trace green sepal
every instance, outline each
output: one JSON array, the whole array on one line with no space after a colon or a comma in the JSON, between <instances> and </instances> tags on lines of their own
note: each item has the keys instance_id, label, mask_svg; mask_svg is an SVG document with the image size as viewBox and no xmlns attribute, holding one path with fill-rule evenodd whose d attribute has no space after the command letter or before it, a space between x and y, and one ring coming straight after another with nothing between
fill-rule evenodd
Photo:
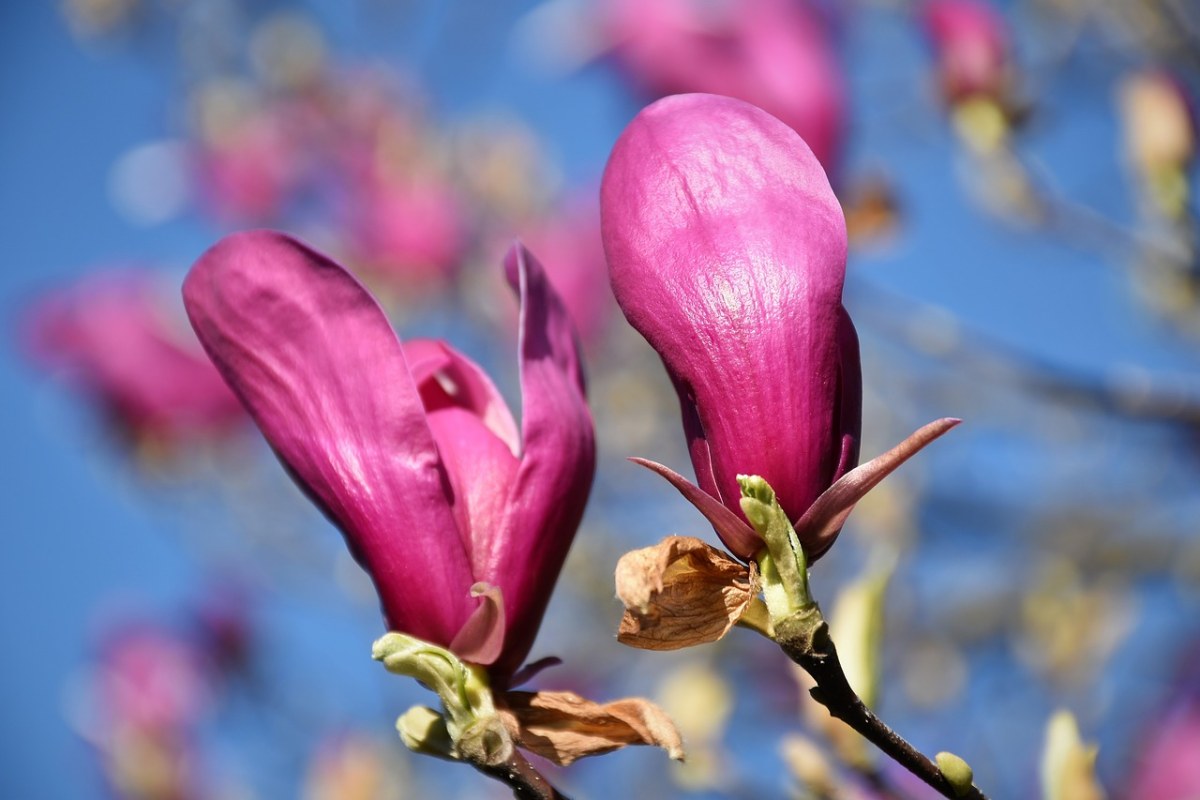
<instances>
[{"instance_id":1,"label":"green sepal","mask_svg":"<svg viewBox=\"0 0 1200 800\"><path fill-rule=\"evenodd\" d=\"M737 479L741 490L740 506L747 519L764 540L766 547L757 556L766 604L775 623L814 604L809 593L806 558L793 526L779 503L775 493L766 480L759 476L739 475Z\"/></svg>"},{"instance_id":2,"label":"green sepal","mask_svg":"<svg viewBox=\"0 0 1200 800\"><path fill-rule=\"evenodd\" d=\"M465 759L474 763L499 764L511 756L513 741L496 710L486 672L481 668L464 662L448 650L405 634L391 632L374 642L372 653L374 659L382 662L388 671L414 678L439 696L445 713L419 707L410 710L397 721L397 728L405 744L416 751L444 757ZM449 747L439 740L440 728L444 728Z\"/></svg>"},{"instance_id":3,"label":"green sepal","mask_svg":"<svg viewBox=\"0 0 1200 800\"><path fill-rule=\"evenodd\" d=\"M424 706L414 706L397 719L396 728L405 746L413 752L447 759L456 760L455 749L443 715L431 708Z\"/></svg>"}]
</instances>

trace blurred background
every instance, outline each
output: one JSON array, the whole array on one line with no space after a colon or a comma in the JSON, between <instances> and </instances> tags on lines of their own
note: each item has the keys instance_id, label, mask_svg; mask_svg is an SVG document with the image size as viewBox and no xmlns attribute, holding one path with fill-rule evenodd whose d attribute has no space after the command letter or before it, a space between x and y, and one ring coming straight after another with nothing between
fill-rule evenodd
<instances>
[{"instance_id":1,"label":"blurred background","mask_svg":"<svg viewBox=\"0 0 1200 800\"><path fill-rule=\"evenodd\" d=\"M678 718L692 758L682 767L645 748L546 771L572 797L921 797L923 790L828 725L774 646L740 629L714 647L662 655L618 646L611 571L621 553L677 532L714 540L705 522L659 479L624 460L643 455L689 474L674 395L655 356L621 319L606 285L596 194L606 156L625 124L654 97L687 90L736 94L767 109L799 131L821 159L846 210L852 241L845 300L862 336L865 388L864 461L937 416L966 421L874 491L812 574L814 594L835 615L863 574L876 586L881 671L873 707L924 752L956 751L994 799L1041 796L1047 719L1059 708L1074 712L1109 797L1200 797L1200 491L1200 242L1196 235L1194 98L1200 85L1200 14L1187 2L715 0L493 2L193 0L69 0L0 5L0 209L7 255L0 276L3 534L0 538L0 797L269 798L506 797L506 790L466 768L408 754L393 733L394 717L431 696L368 658L382 626L372 591L332 528L292 485L200 353L183 314L178 289L188 265L223 234L248 227L279 227L337 256L375 290L403 336L442 336L487 367L516 409L515 308L498 268L507 244L519 235L545 264L583 334L600 450L598 483L532 657L560 655L565 663L538 676L537 688L571 688L596 699L648 695Z\"/></svg>"}]
</instances>

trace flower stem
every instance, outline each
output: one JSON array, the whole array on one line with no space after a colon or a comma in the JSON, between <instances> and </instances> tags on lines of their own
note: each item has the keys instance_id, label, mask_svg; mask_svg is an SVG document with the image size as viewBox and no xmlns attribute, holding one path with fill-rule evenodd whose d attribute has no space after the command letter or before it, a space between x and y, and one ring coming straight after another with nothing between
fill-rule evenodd
<instances>
[{"instance_id":1,"label":"flower stem","mask_svg":"<svg viewBox=\"0 0 1200 800\"><path fill-rule=\"evenodd\" d=\"M787 656L811 675L817 684L811 691L812 696L827 708L831 715L843 721L890 757L944 796L953 800L987 800L986 795L973 785L956 787L943 773L936 763L921 753L882 721L862 702L848 682L826 624L816 604L812 604L776 625L776 639Z\"/></svg>"},{"instance_id":2,"label":"flower stem","mask_svg":"<svg viewBox=\"0 0 1200 800\"><path fill-rule=\"evenodd\" d=\"M504 762L494 765L472 762L472 766L482 773L503 783L510 787L516 800L571 800L559 791L514 747L511 756Z\"/></svg>"}]
</instances>

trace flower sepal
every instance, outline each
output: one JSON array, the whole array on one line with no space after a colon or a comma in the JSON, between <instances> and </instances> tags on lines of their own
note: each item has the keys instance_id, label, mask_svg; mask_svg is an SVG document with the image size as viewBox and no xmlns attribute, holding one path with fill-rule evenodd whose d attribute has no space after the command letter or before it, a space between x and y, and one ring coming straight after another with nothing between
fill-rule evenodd
<instances>
[{"instance_id":1,"label":"flower sepal","mask_svg":"<svg viewBox=\"0 0 1200 800\"><path fill-rule=\"evenodd\" d=\"M766 544L757 556L765 602L773 624L815 605L809 592L807 573L807 559L793 525L779 503L775 492L764 478L756 475L738 475L737 479L741 492L740 507L747 518Z\"/></svg>"},{"instance_id":2,"label":"flower sepal","mask_svg":"<svg viewBox=\"0 0 1200 800\"><path fill-rule=\"evenodd\" d=\"M402 633L390 632L373 644L372 657L381 662L389 672L412 677L437 694L442 703L443 713L424 707L414 707L398 719L397 728L406 746L417 752L484 765L500 765L512 757L514 741L498 712L486 671L479 667L462 661L449 650Z\"/></svg>"}]
</instances>

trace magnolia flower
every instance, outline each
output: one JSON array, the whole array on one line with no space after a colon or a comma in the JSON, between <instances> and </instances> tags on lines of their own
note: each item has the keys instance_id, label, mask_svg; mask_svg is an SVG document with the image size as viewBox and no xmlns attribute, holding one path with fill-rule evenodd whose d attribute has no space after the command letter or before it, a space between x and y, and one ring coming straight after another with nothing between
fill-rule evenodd
<instances>
[{"instance_id":1,"label":"magnolia flower","mask_svg":"<svg viewBox=\"0 0 1200 800\"><path fill-rule=\"evenodd\" d=\"M194 725L210 703L213 679L205 653L197 644L170 631L148 624L128 625L109 635L102 645L102 651L92 677L95 711L103 720L103 725L111 728L124 727L152 733L173 734Z\"/></svg>"},{"instance_id":2,"label":"magnolia flower","mask_svg":"<svg viewBox=\"0 0 1200 800\"><path fill-rule=\"evenodd\" d=\"M711 95L681 95L660 100L639 113L618 140L606 169L601 190L602 230L614 293L628 320L659 353L677 391L698 487L660 464L637 460L670 480L710 521L727 547L744 561L754 558L764 544L743 513L738 475L757 475L771 486L811 562L828 550L857 499L915 451L955 423L946 420L927 426L896 449L857 469L861 416L861 379L857 335L841 301L848 241L842 212L817 158L794 131L765 112L739 100Z\"/></svg>"},{"instance_id":3,"label":"magnolia flower","mask_svg":"<svg viewBox=\"0 0 1200 800\"><path fill-rule=\"evenodd\" d=\"M204 775L196 735L216 696L216 677L202 647L187 637L157 624L134 622L106 632L97 653L77 691L69 694L68 715L80 735L93 747L112 796L127 798L174 798L182 800L204 796Z\"/></svg>"},{"instance_id":4,"label":"magnolia flower","mask_svg":"<svg viewBox=\"0 0 1200 800\"><path fill-rule=\"evenodd\" d=\"M834 171L841 148L845 124L845 86L828 31L814 11L793 0L746 0L742 2L698 2L694 0L659 0L651 4L632 0L617 0L604 6L607 26L617 60L646 91L656 95L697 92L727 95L755 104L793 128L806 141L826 169Z\"/></svg>"},{"instance_id":5,"label":"magnolia flower","mask_svg":"<svg viewBox=\"0 0 1200 800\"><path fill-rule=\"evenodd\" d=\"M496 387L477 365L441 341L400 342L374 298L343 267L283 234L258 231L228 236L201 257L184 283L185 306L202 343L292 475L344 534L350 550L374 580L389 627L451 650L462 659L488 668L494 685L505 686L527 655L586 503L594 470L594 435L573 328L541 267L520 244L511 249L505 262L509 283L520 294L522 424L519 429Z\"/></svg>"},{"instance_id":6,"label":"magnolia flower","mask_svg":"<svg viewBox=\"0 0 1200 800\"><path fill-rule=\"evenodd\" d=\"M176 295L168 300L161 275L147 271L123 270L95 275L38 301L26 317L27 343L33 357L49 369L63 371L90 393L122 430L139 440L148 437L158 441L171 441L201 434L222 433L245 418L240 404L208 360L183 319Z\"/></svg>"},{"instance_id":7,"label":"magnolia flower","mask_svg":"<svg viewBox=\"0 0 1200 800\"><path fill-rule=\"evenodd\" d=\"M1010 78L1010 35L1003 19L996 10L983 0L931 0L925 4L923 12L924 24L937 59L938 76L945 101L952 106L975 95L1004 102L1008 93Z\"/></svg>"}]
</instances>

